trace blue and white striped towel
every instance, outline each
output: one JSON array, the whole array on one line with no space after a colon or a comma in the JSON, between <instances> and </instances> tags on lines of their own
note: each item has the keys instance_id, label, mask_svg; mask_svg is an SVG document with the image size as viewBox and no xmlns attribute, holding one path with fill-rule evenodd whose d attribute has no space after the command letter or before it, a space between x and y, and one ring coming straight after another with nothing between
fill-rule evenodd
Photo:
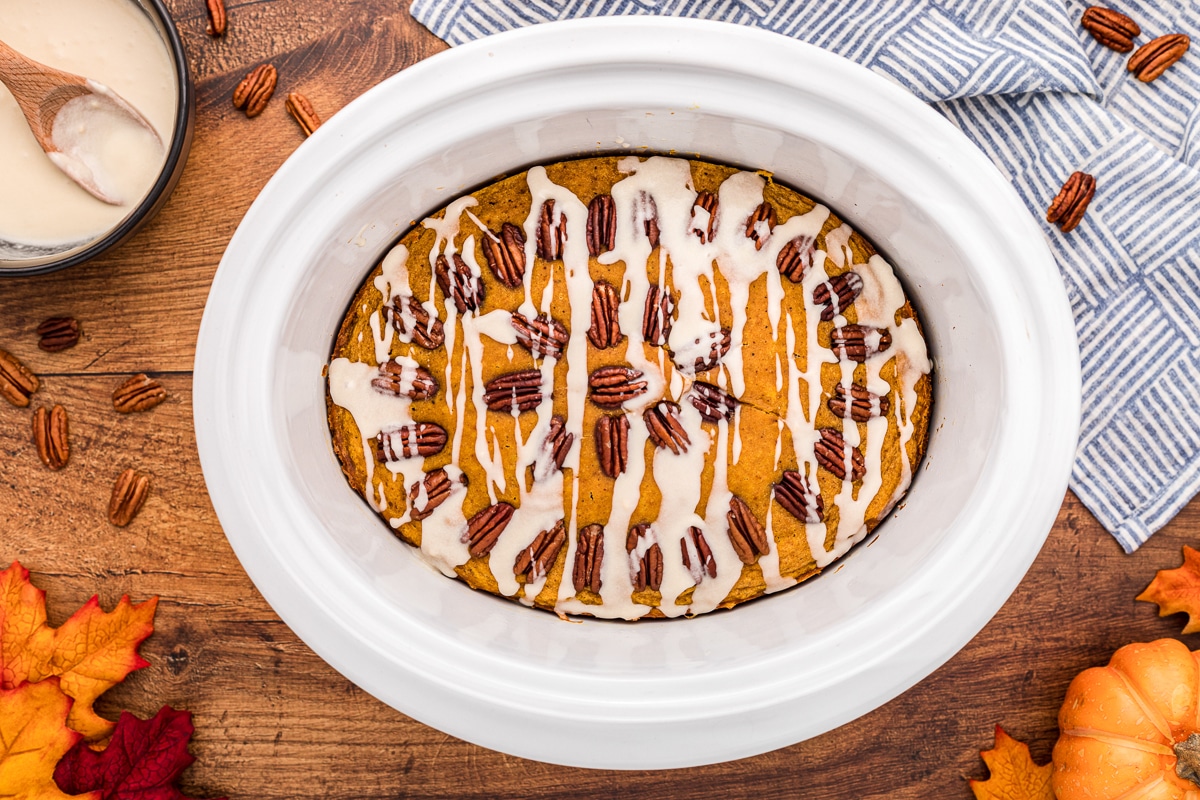
<instances>
[{"instance_id":1,"label":"blue and white striped towel","mask_svg":"<svg viewBox=\"0 0 1200 800\"><path fill-rule=\"evenodd\" d=\"M442 39L454 45L514 27L580 16L647 14L702 17L763 28L831 50L903 85L958 125L1005 173L1043 228L1058 262L1076 319L1083 375L1082 429L1070 487L1130 553L1175 515L1200 488L1200 52L1191 52L1150 85L1134 80L1125 69L1125 57L1097 44L1078 24L1086 4L1080 0L538 0L414 0L411 14ZM1142 25L1140 42L1179 31L1200 39L1200 0L1112 0L1112 4ZM1097 178L1097 194L1081 224L1066 236L1044 221L1045 210L1067 176L1079 169Z\"/></svg>"}]
</instances>

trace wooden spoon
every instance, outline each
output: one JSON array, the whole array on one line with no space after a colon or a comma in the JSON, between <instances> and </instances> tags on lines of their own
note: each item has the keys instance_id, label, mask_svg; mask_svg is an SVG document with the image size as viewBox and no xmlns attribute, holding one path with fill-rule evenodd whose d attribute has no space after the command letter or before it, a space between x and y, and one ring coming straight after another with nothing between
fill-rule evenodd
<instances>
[{"instance_id":1,"label":"wooden spoon","mask_svg":"<svg viewBox=\"0 0 1200 800\"><path fill-rule=\"evenodd\" d=\"M0 40L0 81L6 85L21 109L36 140L55 165L89 193L106 203L120 205L122 200L110 197L98 186L91 169L75 152L64 152L53 139L54 122L65 104L80 97L93 96L151 132L161 145L161 140L156 130L135 108L107 87L84 77L41 64L19 53Z\"/></svg>"}]
</instances>

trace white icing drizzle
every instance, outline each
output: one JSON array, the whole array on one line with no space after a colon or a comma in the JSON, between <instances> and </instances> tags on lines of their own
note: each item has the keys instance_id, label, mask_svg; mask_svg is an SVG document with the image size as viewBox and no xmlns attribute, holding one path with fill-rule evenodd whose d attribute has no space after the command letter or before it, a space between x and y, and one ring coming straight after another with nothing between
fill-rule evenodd
<instances>
[{"instance_id":1,"label":"white icing drizzle","mask_svg":"<svg viewBox=\"0 0 1200 800\"><path fill-rule=\"evenodd\" d=\"M700 570L700 561L687 530L693 526L699 527L709 542L714 535L723 537L723 531L713 532L705 530L705 521L695 512L701 497L701 482L695 477L700 475L712 446L712 436L704 429L700 413L689 403L682 403L679 418L691 443L687 451L676 455L666 448L656 448L653 459L653 471L662 496L661 508L665 510L654 524L663 555L664 565L660 610L668 617L680 616L689 610L689 606L675 603L679 596L697 583L696 575L700 573L702 580L712 580ZM692 571L684 566L682 555L684 547L688 548ZM717 579L723 578L719 561Z\"/></svg>"},{"instance_id":2,"label":"white icing drizzle","mask_svg":"<svg viewBox=\"0 0 1200 800\"><path fill-rule=\"evenodd\" d=\"M768 506L767 514L764 526L769 549L767 553L760 557L758 564L762 572L767 594L777 592L795 585L799 581L794 577L780 575L780 560L777 541L776 543L773 530L773 523L774 503Z\"/></svg>"},{"instance_id":3,"label":"white icing drizzle","mask_svg":"<svg viewBox=\"0 0 1200 800\"><path fill-rule=\"evenodd\" d=\"M472 405L476 410L475 423L476 429L474 454L477 462L486 474L487 489L491 503L496 503L498 494L507 490L507 477L501 449L498 444L489 445L489 439L495 439L494 427L489 438L487 408L484 398L486 378L484 374L483 362L484 346L481 332L477 326L477 317L471 312L462 314L461 321L464 348L468 356L472 385ZM459 403L460 426L463 403ZM460 385L466 385L464 380Z\"/></svg>"},{"instance_id":4,"label":"white icing drizzle","mask_svg":"<svg viewBox=\"0 0 1200 800\"><path fill-rule=\"evenodd\" d=\"M452 447L451 463L460 464L462 440L465 429L464 423L466 406L466 381L460 381L457 387L446 387L447 404L456 414ZM466 375L469 354L468 350L464 347L461 352L459 374ZM451 333L447 330L446 339L447 352L453 354L450 345L454 339ZM454 313L450 311L450 322L455 319Z\"/></svg>"},{"instance_id":5,"label":"white icing drizzle","mask_svg":"<svg viewBox=\"0 0 1200 800\"><path fill-rule=\"evenodd\" d=\"M370 502L375 461L371 442L384 428L402 425L410 421L411 399L380 393L371 386L371 381L379 374L376 365L350 361L344 358L336 358L329 364L328 377L330 396L334 403L350 412L360 433L366 473L364 495Z\"/></svg>"},{"instance_id":6,"label":"white icing drizzle","mask_svg":"<svg viewBox=\"0 0 1200 800\"><path fill-rule=\"evenodd\" d=\"M784 421L793 446L797 463L797 471L815 485L817 465L815 455L815 444L819 437L811 423L820 394L819 368L821 352L816 343L816 327L810 325L808 332L808 370L801 372L794 356L788 358L787 394ZM805 523L806 536L812 556L818 567L822 567L833 559L825 554L826 526L823 522ZM790 312L786 315L785 336L786 351L790 354L796 352L796 332ZM801 400L802 384L808 391L807 411ZM814 315L806 306L806 315L810 320Z\"/></svg>"},{"instance_id":7,"label":"white icing drizzle","mask_svg":"<svg viewBox=\"0 0 1200 800\"><path fill-rule=\"evenodd\" d=\"M592 435L583 429L588 377L587 331L593 286L586 243L587 208L573 192L550 181L543 167L529 169L530 208L523 222L527 266L519 311L527 317L549 313L565 288L572 335L566 349L565 430L575 438L560 472L542 447L552 422L556 360L539 359L544 392L531 433L523 440L519 415L490 417L484 399L484 337L510 348L517 341L508 310L460 314L446 302L446 401L456 418L451 461L458 464L467 403L477 409L474 452L492 502L508 490L508 476L516 474L517 510L486 558L501 593L530 604L546 584L544 574L523 586L514 573L514 562L539 534L564 519L568 536L556 611L608 618L638 618L652 609L631 599L640 558L656 543L664 556L659 611L668 617L704 613L722 604L744 569L728 536L729 466L741 460L744 406L727 422L708 424L685 398L695 378L695 365L727 327L731 346L712 380L738 398L746 393L742 348L753 285L762 279L772 336L786 347L775 363L775 389L781 396L772 470L778 474L787 435L802 475L817 485L815 413L823 399L821 365L839 361L816 337L821 309L812 301L812 289L829 280L825 258L840 270L852 265L864 280L863 294L854 304L857 323L890 331L893 345L865 363L865 386L883 396L892 390L881 371L894 359L900 388L887 416L841 426L847 444L861 451L867 471L858 487L846 479L834 500L841 520L830 550L825 522L805 525L811 553L819 568L831 563L867 532L863 519L883 484L882 447L893 418L902 437L902 480L889 507L907 487L917 380L933 368L914 320L895 320L906 299L889 265L881 256L854 265L848 225L831 229L798 291L805 298L802 324L784 309L785 287L775 264L781 249L796 236L818 237L831 212L821 204L770 229L764 221L755 228L762 250L746 234L746 220L763 200L766 179L756 173L733 173L719 187L715 237L704 243L695 231L708 230L709 214L696 206L689 163L678 159L628 157L617 165L626 176L611 187L617 222L613 250L598 256L599 263L625 265L618 312L627 364L643 373L649 390L623 405L629 424L627 469L613 481L604 535L605 557L601 565L602 605L585 604L575 597L571 576L579 528L593 520L578 520L580 448ZM382 430L410 421L410 401L371 390L376 367L335 358L328 371L332 401L350 411L361 431L370 487L374 459L369 440ZM468 490L455 480L450 498L422 523L422 558L449 576L468 560L462 505ZM641 319L651 282L647 267L656 267L658 285L677 298L668 347L645 351ZM656 447L645 457L649 434L641 412L665 398L680 403L679 419L692 444L683 452ZM476 199L466 196L449 205L443 218L423 221L437 235L429 266L442 254L452 258L464 214L484 236L496 237L470 210ZM630 554L624 548L648 469L661 490L661 513ZM553 223L565 214L567 222L561 264L536 260L536 239L543 203L553 200ZM399 245L388 254L374 283L386 304L409 291L406 249ZM772 502L765 517L769 551L757 561L769 593L795 585L797 578L781 575ZM394 332L383 308L370 317L377 362L389 357ZM408 486L423 479L423 458L411 458L385 465ZM716 577L709 577L688 531L700 529L716 563ZM660 231L658 264L648 265L653 249L642 224L653 213ZM472 234L462 243L461 255L475 275L482 275ZM718 268L728 291L728 319L723 320L715 273ZM458 387L451 382L456 333L462 337ZM507 465L497 439L510 433L518 443ZM840 363L842 387L849 394L857 365ZM711 465L713 480L702 509L700 475ZM436 317L435 283L432 277L425 309ZM549 276L534 304L534 273ZM470 401L464 396L468 368L473 389ZM375 505L387 506L381 485ZM391 521L396 528L411 517L407 514ZM676 602L691 590L690 603ZM462 473L446 467L453 480Z\"/></svg>"},{"instance_id":8,"label":"white icing drizzle","mask_svg":"<svg viewBox=\"0 0 1200 800\"><path fill-rule=\"evenodd\" d=\"M728 486L729 424L718 424L715 448L715 457L712 462L713 478L701 528L710 547L717 567L716 578L707 579L697 586L692 596L690 612L694 614L706 613L716 608L728 595L741 576L742 565L727 533L727 515L732 494Z\"/></svg>"},{"instance_id":9,"label":"white icing drizzle","mask_svg":"<svg viewBox=\"0 0 1200 800\"><path fill-rule=\"evenodd\" d=\"M461 228L461 218L466 209L478 205L478 201L472 196L467 195L458 199L447 206L444 214L440 217L431 217L421 221L424 228L434 231L436 236L435 244L430 254L430 267L433 268L437 255L444 253L448 256L458 250L453 249L454 240L458 235ZM434 295L432 290L429 295L432 299ZM465 253L470 251L464 247Z\"/></svg>"},{"instance_id":10,"label":"white icing drizzle","mask_svg":"<svg viewBox=\"0 0 1200 800\"><path fill-rule=\"evenodd\" d=\"M563 516L563 473L556 469L542 479L532 481L532 485L527 489L519 475L518 482L522 484L520 504L509 523L488 556L491 570L496 579L500 592L510 596L516 595L520 587L514 573L514 564L520 552L529 546L540 532L551 529ZM537 450L546 433L539 424L522 450ZM541 587L530 584L525 587L525 599L531 603ZM521 453L521 462L528 458L527 453Z\"/></svg>"},{"instance_id":11,"label":"white icing drizzle","mask_svg":"<svg viewBox=\"0 0 1200 800\"><path fill-rule=\"evenodd\" d=\"M828 232L825 237L825 247L828 258L839 268L844 267L853 262L853 255L848 245L849 240L853 234L853 230L848 224L842 224Z\"/></svg>"},{"instance_id":12,"label":"white icing drizzle","mask_svg":"<svg viewBox=\"0 0 1200 800\"><path fill-rule=\"evenodd\" d=\"M481 408L482 388L477 384L480 371L477 361L482 357L482 345L473 330L474 316L470 311L460 318L455 304L447 298L444 303L446 316L444 327L447 358L444 383L442 389L449 410L455 413L451 466L445 467L452 484L451 494L421 524L421 552L424 559L447 575L456 575L454 569L470 560L467 543L462 541L466 520L462 508L467 496L466 488L458 484L460 458L466 408L466 381L460 381L456 387L452 379L453 356L459 328L463 330L463 346L459 364L459 375L465 375L469 363L476 377L475 408ZM455 239L460 232L462 212L478 203L472 196L465 196L451 203L441 218L426 218L422 226L435 232L435 242L429 254L430 276L429 290L423 306L435 316L436 261L440 254L451 260L456 252ZM463 257L477 277L481 274L474 258L474 238L468 236L463 245ZM477 426L475 441L476 454L487 448L481 427ZM491 459L479 460L491 477L495 470ZM422 483L416 505L424 505L424 487ZM492 484L488 481L489 495L493 491Z\"/></svg>"},{"instance_id":13,"label":"white icing drizzle","mask_svg":"<svg viewBox=\"0 0 1200 800\"><path fill-rule=\"evenodd\" d=\"M821 372L823 363L838 364L838 358L831 350L821 347L818 341L818 327L820 320L820 310L812 301L812 294L816 286L828 280L828 275L824 267L824 251L817 251L812 258L814 262L802 284L802 288L805 304L806 334L806 367L804 377L805 384L808 390L806 418L811 422L815 418L822 392Z\"/></svg>"},{"instance_id":14,"label":"white icing drizzle","mask_svg":"<svg viewBox=\"0 0 1200 800\"><path fill-rule=\"evenodd\" d=\"M563 463L563 469L572 471L569 513L564 513L564 477L559 473L553 480L557 495L549 487L543 491L536 480L529 501L522 485L522 505L500 539L501 543L510 537L525 542L511 551L515 554L526 547L538 533L549 528L559 519L564 519L568 535L566 550L567 572L559 589L559 598L563 598L563 587L573 588L569 570L574 559L575 539L573 532L578 529L579 471L580 448L584 439L583 425L588 381L586 331L590 324L590 306L593 284L589 271L589 255L586 243L587 208L572 191L551 182L542 166L528 170L526 180L531 196L531 205L523 226L526 238L525 299L519 310L529 319L540 313L550 314L554 297L564 283L571 314L570 319L564 322L572 333L564 354L567 368L565 394L568 403L563 432L574 436L574 442ZM537 229L543 203L554 201L553 218L554 227L564 214L567 221L560 268L552 262L539 313L532 300ZM522 455L517 467L519 475L536 462L553 414L554 376L555 359L547 358L541 364L543 379L543 402L537 407L538 425L531 439L531 447ZM531 511L535 519L524 533L509 533L525 518L517 519L527 501L534 508L554 506L557 510L551 520L549 511ZM530 604L544 584L544 578L525 587L523 599ZM512 564L509 560L506 571L512 573ZM561 284L554 279L561 274Z\"/></svg>"},{"instance_id":15,"label":"white icing drizzle","mask_svg":"<svg viewBox=\"0 0 1200 800\"><path fill-rule=\"evenodd\" d=\"M742 172L735 174L722 183L718 195L718 226L714 242L716 261L727 283L732 317L729 328L731 347L723 362L734 397L741 397L745 391L743 372L742 342L749 302L749 287L760 275L773 274L778 285L778 273L774 268L775 259L755 248L754 241L746 236L746 220L763 201L764 178L758 174ZM761 240L770 241L770 232L764 221L758 231ZM782 288L777 295L782 302ZM676 339L673 330L672 345Z\"/></svg>"},{"instance_id":16,"label":"white icing drizzle","mask_svg":"<svg viewBox=\"0 0 1200 800\"><path fill-rule=\"evenodd\" d=\"M901 461L902 465L901 484L906 487L911 479L912 469L907 444L912 439L914 426L911 416L917 402L916 385L921 376L931 373L933 365L928 356L926 344L914 319L906 318L897 323L896 312L906 303L903 290L890 265L882 256L876 254L857 269L864 282L863 292L856 302L859 323L890 330L893 343L891 349L870 359L868 363L895 356L900 389L893 413L901 433Z\"/></svg>"},{"instance_id":17,"label":"white icing drizzle","mask_svg":"<svg viewBox=\"0 0 1200 800\"><path fill-rule=\"evenodd\" d=\"M485 314L474 317L472 325L476 332L489 338L498 343L509 345L517 343L516 331L512 326L512 313L502 309L497 309Z\"/></svg>"},{"instance_id":18,"label":"white icing drizzle","mask_svg":"<svg viewBox=\"0 0 1200 800\"><path fill-rule=\"evenodd\" d=\"M420 553L423 560L449 577L456 577L456 567L466 563L469 559L468 544L462 541L461 532L466 528L466 520L462 510L463 501L467 494L467 487L460 482L461 470L451 464L444 468L451 481L451 491L447 500L437 507L429 517L422 521L422 535ZM417 502L423 504L426 498L422 484Z\"/></svg>"},{"instance_id":19,"label":"white icing drizzle","mask_svg":"<svg viewBox=\"0 0 1200 800\"><path fill-rule=\"evenodd\" d=\"M436 294L436 263L438 255L445 255L448 260L457 252L454 242L461 228L461 216L466 209L478 204L476 199L470 195L456 200L449 205L441 218L430 217L422 221L422 226L435 232L435 242L429 253L430 278L425 306L428 310L433 305ZM446 310L445 333L445 347L448 354L454 354L457 310L452 302L446 301L445 306ZM447 358L444 386L448 387L452 386L452 358ZM455 394L450 391L445 391L445 399L449 410L454 410ZM461 429L462 414L460 402L457 431ZM473 253L473 246L465 249L465 253ZM480 274L475 266L475 276ZM432 308L430 313L436 313L436 308ZM472 246L474 240L468 239Z\"/></svg>"},{"instance_id":20,"label":"white icing drizzle","mask_svg":"<svg viewBox=\"0 0 1200 800\"><path fill-rule=\"evenodd\" d=\"M398 244L390 250L381 263L381 274L375 278L373 284L382 296L382 303L376 313L370 315L369 320L375 344L375 358L377 363L382 363L388 359L393 339L396 335L395 328L388 321L388 309L393 299L399 296L410 294L407 265L408 249L402 244ZM406 334L398 336L401 342L408 343L412 342L412 332L416 324L415 318L404 305L402 313L406 326Z\"/></svg>"},{"instance_id":21,"label":"white icing drizzle","mask_svg":"<svg viewBox=\"0 0 1200 800\"><path fill-rule=\"evenodd\" d=\"M374 279L373 284L382 296L385 306L398 296L410 294L409 277L407 262L409 252L406 246L402 244L398 244L390 250L381 263L381 274Z\"/></svg>"}]
</instances>

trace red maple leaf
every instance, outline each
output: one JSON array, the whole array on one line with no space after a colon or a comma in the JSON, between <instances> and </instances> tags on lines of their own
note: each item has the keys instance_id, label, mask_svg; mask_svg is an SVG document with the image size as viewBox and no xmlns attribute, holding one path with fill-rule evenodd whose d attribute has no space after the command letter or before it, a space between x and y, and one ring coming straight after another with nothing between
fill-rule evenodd
<instances>
[{"instance_id":1,"label":"red maple leaf","mask_svg":"<svg viewBox=\"0 0 1200 800\"><path fill-rule=\"evenodd\" d=\"M70 794L100 790L102 800L192 800L181 792L176 784L181 774L195 759L186 749L194 730L190 713L165 706L151 720L142 720L127 712L121 714L110 742L103 751L97 752L80 742L67 752L54 770L54 779L61 790Z\"/></svg>"}]
</instances>

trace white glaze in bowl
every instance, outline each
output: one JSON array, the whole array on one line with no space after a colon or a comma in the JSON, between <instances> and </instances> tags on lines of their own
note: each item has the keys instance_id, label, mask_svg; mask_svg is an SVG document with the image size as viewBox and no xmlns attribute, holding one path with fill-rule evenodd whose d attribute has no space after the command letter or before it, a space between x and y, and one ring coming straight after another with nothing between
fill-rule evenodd
<instances>
[{"instance_id":1,"label":"white glaze in bowl","mask_svg":"<svg viewBox=\"0 0 1200 800\"><path fill-rule=\"evenodd\" d=\"M132 142L120 135L106 141L104 160L121 173L118 183L134 193L123 206L106 206L76 186L43 156L14 106L8 109L15 114L3 124L19 126L3 132L25 140L9 154L32 158L36 163L26 164L12 177L19 204L23 202L26 214L7 219L0 229L0 279L47 273L87 261L129 239L163 207L182 175L193 134L195 93L183 44L164 0L131 0L117 3L39 4L15 0L7 5L25 10L4 22L13 27L10 42L57 67L106 82L147 115L166 149L161 164L141 163L148 140L135 131ZM98 16L50 34L45 33L81 7ZM131 22L140 22L143 14L148 25L123 38L112 36L109 27L129 28ZM94 131L103 130L106 114L83 115ZM166 52L157 52L155 37L160 37ZM44 180L46 184L40 191L33 188ZM59 147L71 144L69 134Z\"/></svg>"},{"instance_id":2,"label":"white glaze in bowl","mask_svg":"<svg viewBox=\"0 0 1200 800\"><path fill-rule=\"evenodd\" d=\"M625 18L559 23L513 32L440 54L382 83L334 117L289 159L260 195L230 243L212 288L197 347L194 411L200 456L215 508L242 564L275 610L315 651L361 687L410 716L465 739L519 756L579 766L640 769L687 766L753 755L822 733L886 702L930 673L966 643L1005 601L1036 556L1061 503L1074 451L1079 409L1079 378L1074 329L1062 284L1040 231L1002 176L954 127L901 89L836 56L773 34L728 25L672 19ZM919 308L937 366L930 451L906 502L869 542L817 580L726 613L668 623L567 622L476 592L433 572L397 540L343 480L329 445L321 372L346 304L377 259L407 226L471 187L537 161L622 148L688 154L774 172L778 179L820 199L875 243L896 267Z\"/></svg>"}]
</instances>

